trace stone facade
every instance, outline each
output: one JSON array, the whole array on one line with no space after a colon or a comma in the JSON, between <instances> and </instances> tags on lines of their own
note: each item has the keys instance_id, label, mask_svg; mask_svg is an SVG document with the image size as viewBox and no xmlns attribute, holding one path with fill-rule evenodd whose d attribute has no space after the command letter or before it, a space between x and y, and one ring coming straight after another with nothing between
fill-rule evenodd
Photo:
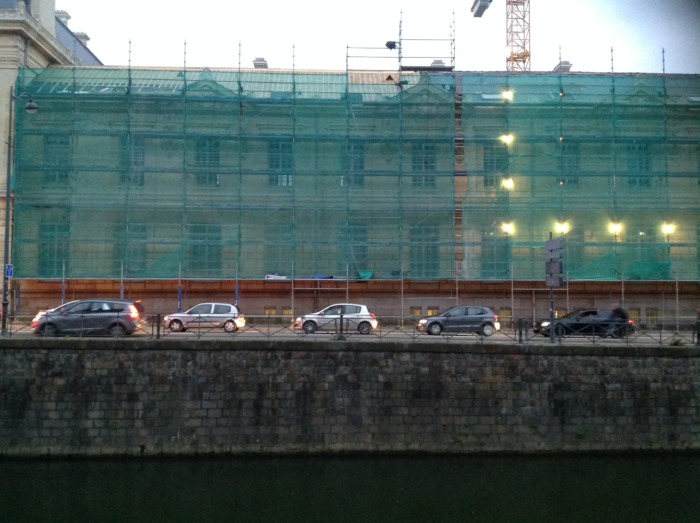
<instances>
[{"instance_id":1,"label":"stone facade","mask_svg":"<svg viewBox=\"0 0 700 523\"><path fill-rule=\"evenodd\" d=\"M221 342L62 339L54 340L25 340L4 338L0 357L0 454L6 456L78 455L83 456L284 453L399 452L471 453L494 452L655 451L697 450L700 446L700 352L686 348L622 348L501 345L353 343L307 341Z\"/></svg>"}]
</instances>

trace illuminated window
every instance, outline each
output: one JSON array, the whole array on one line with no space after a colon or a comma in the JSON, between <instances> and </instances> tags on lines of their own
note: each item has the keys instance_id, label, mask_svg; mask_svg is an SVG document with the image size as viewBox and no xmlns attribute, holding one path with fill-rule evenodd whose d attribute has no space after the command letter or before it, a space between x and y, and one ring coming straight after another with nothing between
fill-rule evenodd
<instances>
[{"instance_id":1,"label":"illuminated window","mask_svg":"<svg viewBox=\"0 0 700 523\"><path fill-rule=\"evenodd\" d=\"M650 307L646 309L646 322L648 327L656 326L659 322L658 309L654 307Z\"/></svg>"}]
</instances>

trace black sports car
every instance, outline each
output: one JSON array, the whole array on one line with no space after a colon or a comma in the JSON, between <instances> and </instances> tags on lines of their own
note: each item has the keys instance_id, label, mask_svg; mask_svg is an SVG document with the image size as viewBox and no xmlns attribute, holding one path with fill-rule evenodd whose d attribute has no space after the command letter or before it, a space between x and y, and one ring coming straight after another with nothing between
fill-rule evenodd
<instances>
[{"instance_id":1,"label":"black sports car","mask_svg":"<svg viewBox=\"0 0 700 523\"><path fill-rule=\"evenodd\" d=\"M561 318L555 319L553 325L554 337L560 339L566 336L579 335L583 336L622 337L632 334L635 330L633 321L623 311L617 310L613 311L604 309L586 309L575 311ZM550 322L546 320L535 325L534 332L539 333L546 337L550 337Z\"/></svg>"}]
</instances>

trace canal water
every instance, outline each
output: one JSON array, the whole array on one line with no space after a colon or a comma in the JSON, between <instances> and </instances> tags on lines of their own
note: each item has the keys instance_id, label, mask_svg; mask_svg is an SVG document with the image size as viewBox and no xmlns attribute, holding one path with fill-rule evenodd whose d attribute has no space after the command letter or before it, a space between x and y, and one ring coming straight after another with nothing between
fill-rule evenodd
<instances>
[{"instance_id":1,"label":"canal water","mask_svg":"<svg viewBox=\"0 0 700 523\"><path fill-rule=\"evenodd\" d=\"M700 455L657 454L653 455L440 456L282 457L119 460L0 460L0 517L3 522L93 522L403 522L700 522Z\"/></svg>"}]
</instances>

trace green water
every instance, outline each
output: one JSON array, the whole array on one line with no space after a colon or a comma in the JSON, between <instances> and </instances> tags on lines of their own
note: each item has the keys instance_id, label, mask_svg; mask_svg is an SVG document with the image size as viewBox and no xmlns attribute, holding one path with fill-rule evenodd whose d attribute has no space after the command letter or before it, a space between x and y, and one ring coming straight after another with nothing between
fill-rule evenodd
<instances>
[{"instance_id":1,"label":"green water","mask_svg":"<svg viewBox=\"0 0 700 523\"><path fill-rule=\"evenodd\" d=\"M602 456L332 457L224 458L149 460L74 460L28 461L0 460L0 517L3 522L302 522L650 522L700 522L700 455L687 455Z\"/></svg>"}]
</instances>

